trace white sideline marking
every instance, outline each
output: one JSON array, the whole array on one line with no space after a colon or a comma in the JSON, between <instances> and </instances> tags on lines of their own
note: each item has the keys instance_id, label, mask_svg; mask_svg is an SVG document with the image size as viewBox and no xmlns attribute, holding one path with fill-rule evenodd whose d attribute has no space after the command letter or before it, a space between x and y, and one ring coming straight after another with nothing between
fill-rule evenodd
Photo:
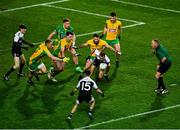
<instances>
[{"instance_id":1,"label":"white sideline marking","mask_svg":"<svg viewBox=\"0 0 180 130\"><path fill-rule=\"evenodd\" d=\"M1 11L0 10L0 15L2 13L15 11L18 10L20 10L30 8L40 6L50 4L61 3L62 2L71 1L69 0L58 0L60 1L49 2L38 4L31 5L27 6L21 7L10 9L5 10Z\"/></svg>"},{"instance_id":2,"label":"white sideline marking","mask_svg":"<svg viewBox=\"0 0 180 130\"><path fill-rule=\"evenodd\" d=\"M90 15L92 15L96 16L109 18L109 16L107 15L99 14L91 12L80 10L69 8L62 7L58 6L56 6L48 4L43 4L42 6L50 7L53 8L57 8L58 9L71 11L76 12L82 13ZM143 23L138 21L128 19L120 18L117 19L130 22L137 23Z\"/></svg>"},{"instance_id":3,"label":"white sideline marking","mask_svg":"<svg viewBox=\"0 0 180 130\"><path fill-rule=\"evenodd\" d=\"M178 10L169 9L165 8L160 8L147 5L140 4L136 3L123 1L119 0L112 0L110 1L118 2L124 4L126 4L136 6L147 8L149 8L157 10L166 11L176 13L180 13L180 11Z\"/></svg>"},{"instance_id":4,"label":"white sideline marking","mask_svg":"<svg viewBox=\"0 0 180 130\"><path fill-rule=\"evenodd\" d=\"M104 124L106 124L119 121L132 118L141 116L150 114L162 111L166 110L180 107L180 104L178 104L176 105L167 107L159 109L154 110L141 113L135 114L129 116L123 117L118 118L109 120L108 121L104 121L99 123L97 123L90 125L78 128L75 129L82 129L98 126Z\"/></svg>"}]
</instances>

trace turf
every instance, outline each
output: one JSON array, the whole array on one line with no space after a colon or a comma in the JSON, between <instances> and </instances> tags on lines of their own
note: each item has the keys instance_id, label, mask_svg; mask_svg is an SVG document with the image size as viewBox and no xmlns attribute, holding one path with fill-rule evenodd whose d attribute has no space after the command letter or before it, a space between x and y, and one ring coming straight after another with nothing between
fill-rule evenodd
<instances>
[{"instance_id":1,"label":"turf","mask_svg":"<svg viewBox=\"0 0 180 130\"><path fill-rule=\"evenodd\" d=\"M107 0L72 0L67 2L52 4L58 7L74 8L73 9L107 15L112 11L116 11L119 17L147 23L144 25L123 29L121 44L123 54L120 60L121 63L119 68L115 68L115 55L111 52L107 50L107 54L111 59L112 66L110 71L110 75L112 80L108 82L104 81L97 85L106 93L104 99L94 92L96 103L94 114L96 119L92 121L88 119L87 114L88 106L84 103L80 106L71 123L66 122L65 119L74 103L77 96L72 97L68 94L77 84L78 75L75 71L75 67L72 62L67 64L64 72L57 76L59 83L53 83L48 80L46 75L40 77L41 81L36 83L34 88L26 83L28 77L18 78L14 72L11 76L11 80L7 82L0 79L0 128L77 128L109 120L144 112L163 108L179 104L180 93L179 84L180 86L179 74L180 62L178 56L180 53L179 46L180 14L171 12L155 10L146 8L118 3ZM0 13L0 70L1 78L13 63L11 53L12 39L14 34L17 30L17 26L22 23L26 24L28 27L26 39L34 43L44 41L57 25L61 23L62 18L66 17L70 17L72 26L74 27L76 34L82 34L102 30L105 22L107 18L59 9L43 6L30 8L9 12ZM107 128L111 129L118 128L135 128L139 129L152 128L180 128L180 107L151 114L91 127L89 128ZM166 95L155 95L154 90L156 85L156 81L154 75L156 69L157 59L151 55L150 43L152 38L159 38L166 47L173 58L173 66L165 76L165 81L170 92ZM1 0L0 5L0 10L4 10L47 2L52 2L52 0L25 0L16 0L12 1L8 0ZM164 0L137 0L136 3L152 6L177 10L179 9L180 2L177 0L172 1L170 0L162 1ZM79 59L79 64L83 67L85 63L85 59L88 55L89 49L85 48L77 51L82 55ZM85 42L93 36L87 35L88 36L78 37L76 44L79 45ZM37 47L24 51L24 53L27 59ZM131 25L135 23L122 20L123 26ZM46 57L44 60L48 68L52 62ZM28 71L27 65L24 70L26 74ZM174 86L169 86L172 84L178 84ZM135 2L132 0L129 2Z\"/></svg>"}]
</instances>

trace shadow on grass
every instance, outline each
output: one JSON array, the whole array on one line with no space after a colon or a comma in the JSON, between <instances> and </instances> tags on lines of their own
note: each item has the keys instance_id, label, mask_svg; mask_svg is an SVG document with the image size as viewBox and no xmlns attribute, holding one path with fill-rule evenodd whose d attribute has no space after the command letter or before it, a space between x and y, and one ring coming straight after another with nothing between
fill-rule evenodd
<instances>
[{"instance_id":1,"label":"shadow on grass","mask_svg":"<svg viewBox=\"0 0 180 130\"><path fill-rule=\"evenodd\" d=\"M74 75L74 74L68 77L68 78L57 83L54 83L48 80L46 82L44 85L43 90L38 90L37 86L36 85L32 86L31 85L27 85L22 96L17 100L16 105L17 103L17 108L20 114L21 113L25 118L26 119L30 119L34 117L35 115L40 114L50 114L54 113L55 109L59 103L60 101L60 99L56 99L56 97L59 93L63 91L65 83L70 81ZM43 105L43 108L41 105L39 109L38 107L40 106L34 107L33 108L35 100L39 100L42 101Z\"/></svg>"},{"instance_id":2,"label":"shadow on grass","mask_svg":"<svg viewBox=\"0 0 180 130\"><path fill-rule=\"evenodd\" d=\"M14 89L15 87L19 85L19 81L20 77L17 77L16 81L14 82L16 83L10 84L12 83L8 81L4 81L3 79L3 81L5 85L5 87L1 89L0 90L0 106L1 108L4 104L4 102L8 95L10 91Z\"/></svg>"},{"instance_id":3,"label":"shadow on grass","mask_svg":"<svg viewBox=\"0 0 180 130\"><path fill-rule=\"evenodd\" d=\"M149 111L151 111L161 109L165 107L162 102L163 100L166 96L166 95L157 94L153 103L151 103L151 106ZM156 112L154 113L148 114L144 116L140 119L141 122L145 122L151 119L160 115L163 111L158 111L160 112Z\"/></svg>"}]
</instances>

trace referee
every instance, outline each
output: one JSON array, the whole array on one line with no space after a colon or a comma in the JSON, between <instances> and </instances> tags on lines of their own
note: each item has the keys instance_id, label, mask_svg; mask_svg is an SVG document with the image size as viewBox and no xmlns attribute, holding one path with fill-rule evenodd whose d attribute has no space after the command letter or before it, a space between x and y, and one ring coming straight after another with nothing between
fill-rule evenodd
<instances>
[{"instance_id":1,"label":"referee","mask_svg":"<svg viewBox=\"0 0 180 130\"><path fill-rule=\"evenodd\" d=\"M157 70L155 76L158 81L158 86L156 90L154 91L161 94L164 94L168 92L168 90L165 85L163 79L163 74L167 72L171 66L172 62L172 59L168 53L165 47L161 44L160 44L159 40L155 39L153 41L152 39L151 46L153 50L154 48L154 51L153 51L157 58L158 58L159 62L159 64L157 66Z\"/></svg>"}]
</instances>

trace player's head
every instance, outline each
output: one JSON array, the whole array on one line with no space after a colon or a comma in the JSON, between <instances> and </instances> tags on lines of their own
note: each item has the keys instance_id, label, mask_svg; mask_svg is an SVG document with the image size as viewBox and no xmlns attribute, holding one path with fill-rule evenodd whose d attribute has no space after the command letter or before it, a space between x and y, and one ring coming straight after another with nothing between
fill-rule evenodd
<instances>
[{"instance_id":1,"label":"player's head","mask_svg":"<svg viewBox=\"0 0 180 130\"><path fill-rule=\"evenodd\" d=\"M154 49L158 47L160 43L161 42L157 39L153 39L151 43L151 47Z\"/></svg>"},{"instance_id":2,"label":"player's head","mask_svg":"<svg viewBox=\"0 0 180 130\"><path fill-rule=\"evenodd\" d=\"M117 13L113 12L111 13L110 14L110 20L111 22L115 22L116 20L117 15L115 14Z\"/></svg>"},{"instance_id":3,"label":"player's head","mask_svg":"<svg viewBox=\"0 0 180 130\"><path fill-rule=\"evenodd\" d=\"M68 40L73 40L73 37L74 33L72 32L66 32L67 41Z\"/></svg>"},{"instance_id":4,"label":"player's head","mask_svg":"<svg viewBox=\"0 0 180 130\"><path fill-rule=\"evenodd\" d=\"M98 44L100 39L99 35L95 33L93 36L93 40L95 44Z\"/></svg>"},{"instance_id":5,"label":"player's head","mask_svg":"<svg viewBox=\"0 0 180 130\"><path fill-rule=\"evenodd\" d=\"M91 73L90 70L85 70L85 72L84 72L86 76L90 76Z\"/></svg>"},{"instance_id":6,"label":"player's head","mask_svg":"<svg viewBox=\"0 0 180 130\"><path fill-rule=\"evenodd\" d=\"M53 47L53 41L49 39L48 38L45 42L45 44L49 50L50 49Z\"/></svg>"},{"instance_id":7,"label":"player's head","mask_svg":"<svg viewBox=\"0 0 180 130\"><path fill-rule=\"evenodd\" d=\"M22 33L26 33L27 28L24 24L20 24L22 25L19 25L19 29Z\"/></svg>"},{"instance_id":8,"label":"player's head","mask_svg":"<svg viewBox=\"0 0 180 130\"><path fill-rule=\"evenodd\" d=\"M69 18L65 18L64 20L63 18L63 24L66 29L70 27L70 19Z\"/></svg>"},{"instance_id":9,"label":"player's head","mask_svg":"<svg viewBox=\"0 0 180 130\"><path fill-rule=\"evenodd\" d=\"M99 57L101 61L105 60L105 53L103 52L101 52L99 56Z\"/></svg>"}]
</instances>

